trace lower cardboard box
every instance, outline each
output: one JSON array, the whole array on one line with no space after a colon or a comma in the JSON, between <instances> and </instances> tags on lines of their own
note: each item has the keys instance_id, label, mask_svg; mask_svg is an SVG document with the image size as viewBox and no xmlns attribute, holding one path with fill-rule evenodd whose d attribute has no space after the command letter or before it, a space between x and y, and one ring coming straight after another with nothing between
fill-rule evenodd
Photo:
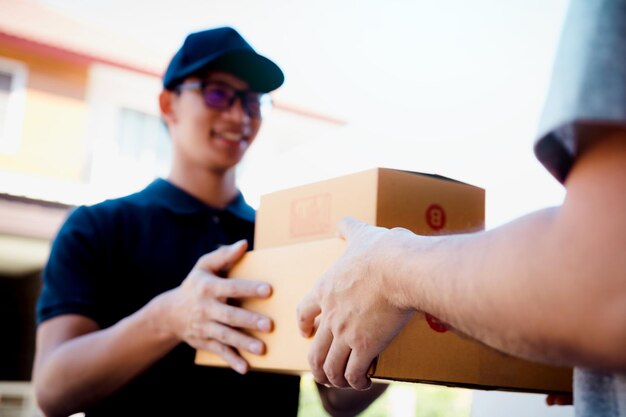
<instances>
[{"instance_id":1,"label":"lower cardboard box","mask_svg":"<svg viewBox=\"0 0 626 417\"><path fill-rule=\"evenodd\" d=\"M431 383L441 385L494 390L547 393L568 393L572 391L572 369L540 364L512 357L499 352L476 341L463 337L452 331L447 331L422 314L417 314L394 340L379 356L370 370L370 377L379 379ZM273 288L272 297L266 300L245 300L242 307L267 315L274 320L274 329L270 334L252 333L265 342L267 347L266 354L259 356L242 351L242 356L248 361L252 369L276 372L301 373L309 371L307 355L311 339L301 338L296 321L296 305L345 248L345 242L337 238L320 240L248 252L232 270L228 276L269 282ZM195 361L198 365L219 366L228 366L220 357L210 352L197 351Z\"/></svg>"}]
</instances>

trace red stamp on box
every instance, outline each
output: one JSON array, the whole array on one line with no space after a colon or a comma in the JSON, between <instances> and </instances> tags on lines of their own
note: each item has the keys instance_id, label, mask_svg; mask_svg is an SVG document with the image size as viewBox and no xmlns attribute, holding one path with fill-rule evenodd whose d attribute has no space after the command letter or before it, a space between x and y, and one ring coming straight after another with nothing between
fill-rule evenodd
<instances>
[{"instance_id":1,"label":"red stamp on box","mask_svg":"<svg viewBox=\"0 0 626 417\"><path fill-rule=\"evenodd\" d=\"M430 327L435 331L440 333L444 333L448 331L450 328L448 324L431 315L427 313L425 313L425 318Z\"/></svg>"},{"instance_id":2,"label":"red stamp on box","mask_svg":"<svg viewBox=\"0 0 626 417\"><path fill-rule=\"evenodd\" d=\"M291 237L300 237L321 234L326 234L332 232L331 215L331 194L323 194L294 200L291 205L290 232Z\"/></svg>"},{"instance_id":3,"label":"red stamp on box","mask_svg":"<svg viewBox=\"0 0 626 417\"><path fill-rule=\"evenodd\" d=\"M431 204L427 209L425 215L427 223L432 230L438 231L444 228L446 224L446 215L445 211L443 207L437 204Z\"/></svg>"}]
</instances>

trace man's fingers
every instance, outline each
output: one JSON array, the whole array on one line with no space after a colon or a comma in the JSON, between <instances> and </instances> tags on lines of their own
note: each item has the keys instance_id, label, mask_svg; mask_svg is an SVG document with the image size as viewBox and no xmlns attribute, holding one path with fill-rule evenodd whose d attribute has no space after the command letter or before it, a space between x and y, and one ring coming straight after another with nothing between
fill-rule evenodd
<instances>
[{"instance_id":1,"label":"man's fingers","mask_svg":"<svg viewBox=\"0 0 626 417\"><path fill-rule=\"evenodd\" d=\"M249 365L245 359L233 348L222 343L214 339L207 340L197 339L192 344L193 347L197 349L209 351L216 354L226 361L229 366L237 372L241 374L247 373L249 369Z\"/></svg>"},{"instance_id":2,"label":"man's fingers","mask_svg":"<svg viewBox=\"0 0 626 417\"><path fill-rule=\"evenodd\" d=\"M316 325L316 318L321 314L321 309L313 292L309 292L298 305L296 314L297 316L297 321L302 337L310 337L314 332Z\"/></svg>"},{"instance_id":3,"label":"man's fingers","mask_svg":"<svg viewBox=\"0 0 626 417\"><path fill-rule=\"evenodd\" d=\"M221 247L214 251L204 255L196 262L196 267L206 271L216 273L230 270L235 263L244 255L247 249L247 243L245 240L241 240L233 244L221 246Z\"/></svg>"},{"instance_id":4,"label":"man's fingers","mask_svg":"<svg viewBox=\"0 0 626 417\"><path fill-rule=\"evenodd\" d=\"M270 296L272 292L272 288L268 283L235 278L223 279L208 277L210 278L203 284L205 288L203 290L208 295L217 298L266 298Z\"/></svg>"},{"instance_id":5,"label":"man's fingers","mask_svg":"<svg viewBox=\"0 0 626 417\"><path fill-rule=\"evenodd\" d=\"M196 332L197 338L205 340L214 340L228 346L247 351L251 353L259 355L265 353L265 346L263 342L257 339L247 335L228 326L215 322L208 322L197 327L199 327Z\"/></svg>"},{"instance_id":6,"label":"man's fingers","mask_svg":"<svg viewBox=\"0 0 626 417\"><path fill-rule=\"evenodd\" d=\"M207 310L205 316L228 326L233 327L243 328L265 332L270 332L272 329L272 321L266 316L249 311L242 308L232 306L225 304L214 302L205 307Z\"/></svg>"}]
</instances>

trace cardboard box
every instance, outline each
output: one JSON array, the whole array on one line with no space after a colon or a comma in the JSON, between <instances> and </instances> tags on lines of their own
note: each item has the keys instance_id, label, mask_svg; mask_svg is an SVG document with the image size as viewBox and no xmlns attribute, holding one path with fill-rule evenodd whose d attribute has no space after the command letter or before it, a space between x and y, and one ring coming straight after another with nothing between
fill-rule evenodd
<instances>
[{"instance_id":1,"label":"cardboard box","mask_svg":"<svg viewBox=\"0 0 626 417\"><path fill-rule=\"evenodd\" d=\"M421 235L448 234L480 230L484 228L484 189L439 176L379 168L281 191L262 196L255 229L255 250L246 254L228 276L268 281L275 290L270 300L246 300L242 306L274 318L275 328L271 334L256 334L267 344L267 354L260 356L242 353L254 369L284 372L304 372L310 370L306 359L310 341L299 336L296 320L296 305L344 249L344 243L335 237L337 222L343 217L349 215L371 224L386 227L403 227ZM475 341L463 338L452 332L435 332L436 323L425 319L424 314L418 314L378 358L370 370L373 378L433 383L445 385L532 392L572 392L571 369L549 367L504 355ZM196 364L225 367L225 362L210 352L197 351Z\"/></svg>"},{"instance_id":2,"label":"cardboard box","mask_svg":"<svg viewBox=\"0 0 626 417\"><path fill-rule=\"evenodd\" d=\"M371 377L381 379L433 383L441 385L528 392L572 392L571 370L533 363L503 354L480 343L460 336L450 331L442 333L433 330L422 314L417 314L407 325L399 335L380 355L370 371ZM269 300L248 300L243 303L243 307L268 315L274 319L274 331L268 334L253 332L255 336L265 341L267 348L266 354L261 356L241 352L253 369L292 373L299 373L309 371L307 355L312 340L300 337L296 319L296 307L301 299L344 249L345 243L337 238L327 239L253 251L246 254L230 273L232 277L261 280L271 283L275 292ZM210 352L197 351L196 364L215 366L227 366L223 360Z\"/></svg>"},{"instance_id":3,"label":"cardboard box","mask_svg":"<svg viewBox=\"0 0 626 417\"><path fill-rule=\"evenodd\" d=\"M371 224L384 227L403 227L421 235L444 234L454 232L479 230L484 228L484 206L485 194L483 189L439 176L389 169L377 168L357 173L262 195L256 219L254 248L259 249L327 238L335 236L337 223L343 217L349 215Z\"/></svg>"}]
</instances>

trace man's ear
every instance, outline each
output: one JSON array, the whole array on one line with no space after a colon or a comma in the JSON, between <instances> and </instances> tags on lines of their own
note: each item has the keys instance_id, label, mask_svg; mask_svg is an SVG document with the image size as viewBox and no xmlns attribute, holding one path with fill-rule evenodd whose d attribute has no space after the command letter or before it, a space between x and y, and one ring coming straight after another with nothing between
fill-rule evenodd
<instances>
[{"instance_id":1,"label":"man's ear","mask_svg":"<svg viewBox=\"0 0 626 417\"><path fill-rule=\"evenodd\" d=\"M176 120L175 113L173 106L174 97L175 93L169 90L163 89L159 96L159 105L161 113L163 119L168 125Z\"/></svg>"}]
</instances>

